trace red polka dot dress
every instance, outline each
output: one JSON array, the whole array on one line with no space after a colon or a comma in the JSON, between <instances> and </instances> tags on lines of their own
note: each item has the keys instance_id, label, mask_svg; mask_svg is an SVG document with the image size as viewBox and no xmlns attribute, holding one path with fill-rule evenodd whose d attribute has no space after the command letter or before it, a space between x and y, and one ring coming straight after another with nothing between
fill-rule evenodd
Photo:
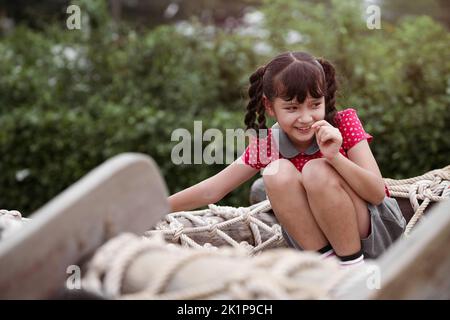
<instances>
[{"instance_id":1,"label":"red polka dot dress","mask_svg":"<svg viewBox=\"0 0 450 320\"><path fill-rule=\"evenodd\" d=\"M311 145L303 152L298 151L283 131L279 127L277 123L272 128L267 129L267 136L262 138L251 137L249 146L246 149L241 157L242 162L256 169L263 169L271 162L278 159L287 159L292 162L297 169L301 172L305 164L310 160L323 157L315 139ZM348 158L347 152L359 142L365 139L370 143L373 137L365 131L358 117L355 109L350 108L337 112L335 119L343 139L342 145L339 152ZM386 195L389 196L388 188L385 186Z\"/></svg>"}]
</instances>

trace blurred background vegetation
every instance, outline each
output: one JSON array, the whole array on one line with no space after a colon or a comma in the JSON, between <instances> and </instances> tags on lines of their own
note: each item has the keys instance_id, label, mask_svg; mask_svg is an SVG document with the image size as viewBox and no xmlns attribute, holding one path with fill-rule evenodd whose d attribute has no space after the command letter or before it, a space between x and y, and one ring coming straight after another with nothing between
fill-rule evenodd
<instances>
[{"instance_id":1,"label":"blurred background vegetation","mask_svg":"<svg viewBox=\"0 0 450 320\"><path fill-rule=\"evenodd\" d=\"M203 120L203 132L208 128L243 128L248 77L256 68L281 51L304 50L332 61L338 69L340 84L338 108L355 107L367 130L375 137L371 145L384 177L407 178L450 164L450 15L450 2L445 0L387 1L209 0L98 0L68 1L48 0L36 2L22 1L0 1L0 207L19 210L28 215L105 160L121 152L141 152L151 155L158 164L172 194L220 171L226 165L174 165L170 160L172 148L179 142L171 142L171 132L177 128L186 128L193 133L193 120ZM252 179L219 202L224 205L246 206ZM81 30L68 30L66 7L71 4L80 5L82 21ZM366 9L371 3L381 6L381 29L368 30Z\"/></svg>"}]
</instances>

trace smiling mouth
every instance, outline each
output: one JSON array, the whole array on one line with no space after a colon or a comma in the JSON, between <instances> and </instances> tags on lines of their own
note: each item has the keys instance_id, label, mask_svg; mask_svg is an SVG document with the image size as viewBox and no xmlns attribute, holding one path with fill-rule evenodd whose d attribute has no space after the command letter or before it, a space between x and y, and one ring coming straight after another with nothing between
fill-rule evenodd
<instances>
[{"instance_id":1,"label":"smiling mouth","mask_svg":"<svg viewBox=\"0 0 450 320\"><path fill-rule=\"evenodd\" d=\"M298 129L300 132L305 133L306 133L310 131L311 127L310 125L309 127L299 128L295 128Z\"/></svg>"}]
</instances>

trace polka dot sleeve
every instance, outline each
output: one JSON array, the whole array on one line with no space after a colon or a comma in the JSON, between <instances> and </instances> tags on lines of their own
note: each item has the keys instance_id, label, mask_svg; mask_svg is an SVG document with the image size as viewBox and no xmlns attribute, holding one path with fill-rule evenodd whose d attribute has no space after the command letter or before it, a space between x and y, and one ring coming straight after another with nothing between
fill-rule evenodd
<instances>
[{"instance_id":1,"label":"polka dot sleeve","mask_svg":"<svg viewBox=\"0 0 450 320\"><path fill-rule=\"evenodd\" d=\"M350 108L339 112L340 123L339 127L343 140L342 147L347 151L359 142L365 139L370 143L373 138L370 134L366 133L363 127L361 122L358 117L355 109Z\"/></svg>"},{"instance_id":2,"label":"polka dot sleeve","mask_svg":"<svg viewBox=\"0 0 450 320\"><path fill-rule=\"evenodd\" d=\"M268 132L268 136L264 138L257 138L253 136L250 137L250 142L248 146L241 157L243 163L252 167L259 170L266 167L272 160L272 152L271 152L274 148L273 143L267 143L268 140L272 142L271 135L271 131L269 128Z\"/></svg>"}]
</instances>

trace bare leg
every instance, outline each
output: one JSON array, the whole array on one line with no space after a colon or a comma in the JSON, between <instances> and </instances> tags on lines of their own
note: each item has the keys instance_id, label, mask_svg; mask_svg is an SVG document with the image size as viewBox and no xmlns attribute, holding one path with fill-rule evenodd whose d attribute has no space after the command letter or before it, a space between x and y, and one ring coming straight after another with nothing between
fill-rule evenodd
<instances>
[{"instance_id":1,"label":"bare leg","mask_svg":"<svg viewBox=\"0 0 450 320\"><path fill-rule=\"evenodd\" d=\"M346 190L348 185L335 169L324 159L316 159L308 162L303 169L303 182L307 193L307 197L314 216L321 229L329 240L337 255L342 256L353 254L361 249L360 234L360 230L368 230L367 223L369 223L367 207L355 206L352 198ZM358 219L358 214L362 217L366 215L365 219ZM361 222L364 226L359 227L357 222ZM357 210L365 210L365 212L358 213Z\"/></svg>"},{"instance_id":2,"label":"bare leg","mask_svg":"<svg viewBox=\"0 0 450 320\"><path fill-rule=\"evenodd\" d=\"M319 250L329 243L315 220L308 203L305 189L302 184L302 175L289 160L284 159L280 159L268 165L266 170L275 168L273 166L278 166L275 174L263 174L263 178L265 187L274 212L279 222L304 250Z\"/></svg>"}]
</instances>

